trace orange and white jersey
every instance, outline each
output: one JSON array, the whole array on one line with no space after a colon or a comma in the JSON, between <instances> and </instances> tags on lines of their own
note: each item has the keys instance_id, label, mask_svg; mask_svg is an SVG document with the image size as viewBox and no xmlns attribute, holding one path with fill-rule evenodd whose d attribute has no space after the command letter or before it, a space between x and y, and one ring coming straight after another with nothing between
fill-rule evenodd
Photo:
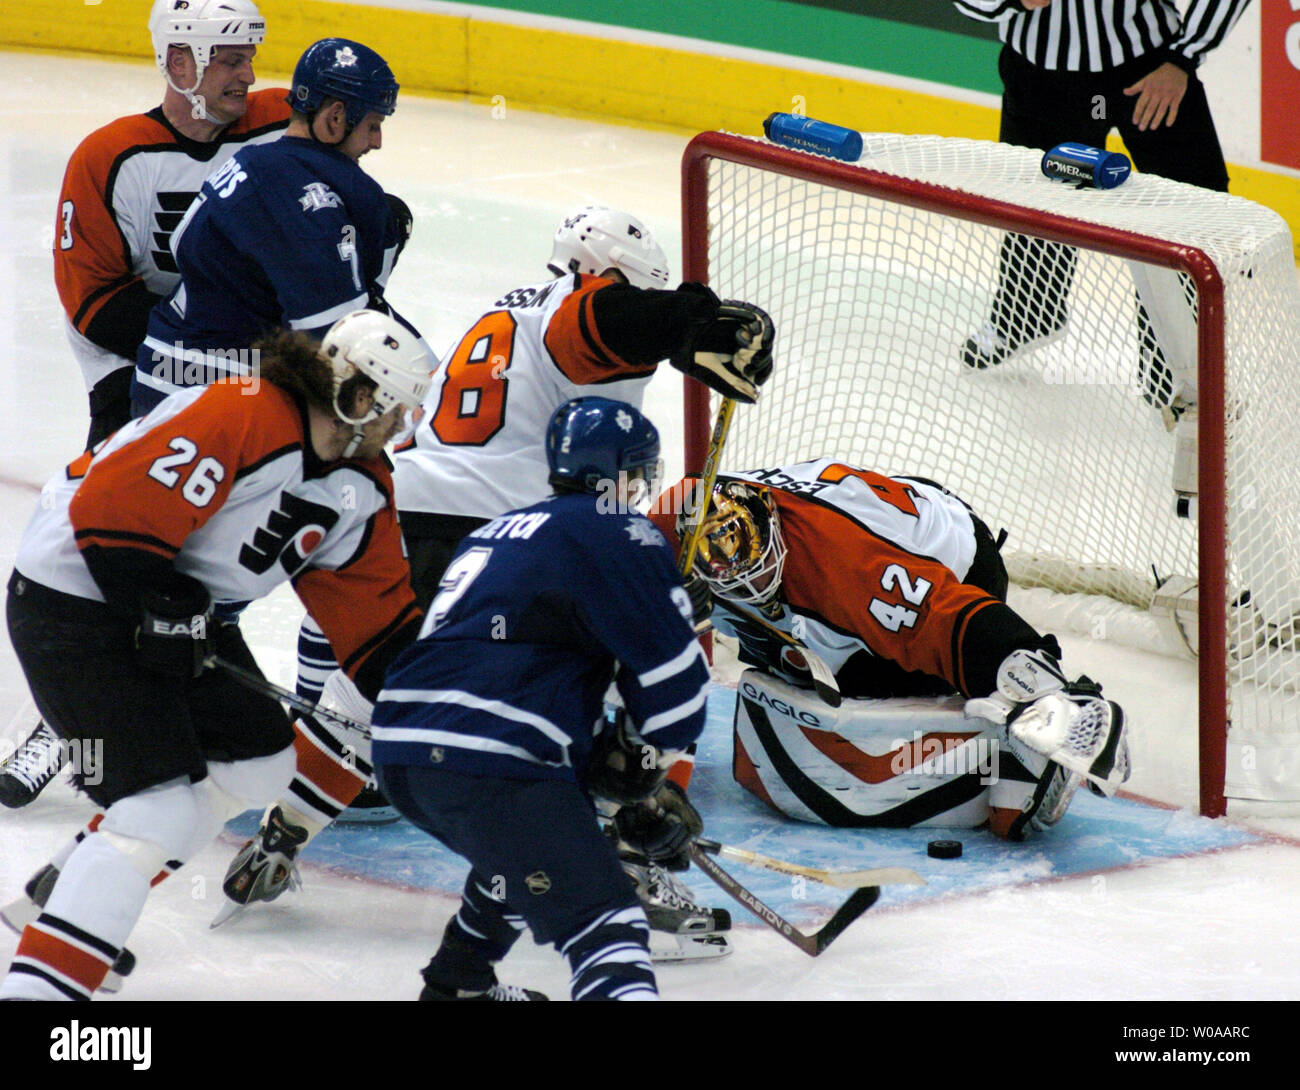
<instances>
[{"instance_id":1,"label":"orange and white jersey","mask_svg":"<svg viewBox=\"0 0 1300 1090\"><path fill-rule=\"evenodd\" d=\"M205 584L215 603L240 603L260 598L287 579L325 632L343 669L354 677L386 639L419 621L392 498L392 482L385 460L322 462L311 449L306 410L282 389L264 381L256 387L232 382L188 389L165 400L147 416L132 421L48 482L21 542L14 566L23 576L65 593L118 606L172 568ZM113 587L125 590L119 603Z\"/></svg>"},{"instance_id":2,"label":"orange and white jersey","mask_svg":"<svg viewBox=\"0 0 1300 1090\"><path fill-rule=\"evenodd\" d=\"M396 450L394 476L401 511L488 518L535 503L550 495L544 441L547 424L556 409L570 399L595 393L640 406L644 389L656 366L628 363L602 340L593 314L592 295L613 282L592 276L574 274L508 292L469 329L438 370L424 405L424 417L411 438Z\"/></svg>"},{"instance_id":3,"label":"orange and white jersey","mask_svg":"<svg viewBox=\"0 0 1300 1090\"><path fill-rule=\"evenodd\" d=\"M825 458L775 469L722 474L771 487L787 552L777 601L785 606L778 618L764 617L820 656L837 675L850 657L865 650L904 669L941 678L964 693L991 691L983 648L999 646L1002 638L1021 639L1021 621L1009 621L1006 607L984 589L964 582L976 558L977 538L971 510L957 497L934 483L907 477L890 477ZM743 635L747 610L715 597L714 625L724 633ZM976 641L966 641L973 620L992 606L999 635L991 640L981 624ZM660 528L670 533L672 515L655 518Z\"/></svg>"},{"instance_id":4,"label":"orange and white jersey","mask_svg":"<svg viewBox=\"0 0 1300 1090\"><path fill-rule=\"evenodd\" d=\"M170 246L172 235L207 175L221 166L242 146L277 139L288 124L289 112L283 88L249 93L245 115L207 143L186 139L165 120L160 107L146 113L119 118L86 137L69 158L60 193L53 249L56 286L70 326L68 332L90 386L123 362L104 349L105 337L88 335L92 323L113 297L140 284L152 295L167 296L180 279Z\"/></svg>"}]
</instances>

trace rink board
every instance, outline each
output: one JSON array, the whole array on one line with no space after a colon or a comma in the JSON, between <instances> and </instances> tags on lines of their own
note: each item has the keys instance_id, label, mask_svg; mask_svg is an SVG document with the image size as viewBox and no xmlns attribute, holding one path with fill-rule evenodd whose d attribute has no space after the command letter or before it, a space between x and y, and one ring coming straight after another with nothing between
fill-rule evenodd
<instances>
[{"instance_id":1,"label":"rink board","mask_svg":"<svg viewBox=\"0 0 1300 1090\"><path fill-rule=\"evenodd\" d=\"M1009 887L1108 872L1127 867L1266 842L1264 838L1232 825L1123 798L1103 800L1081 790L1059 825L1023 844L1009 844L983 829L836 829L782 819L731 779L731 725L736 691L715 685L709 699L708 724L700 742L691 794L705 819L707 835L722 842L809 866L853 869L889 866L911 867L928 880L924 887L886 887L876 910L948 896L974 895ZM422 889L448 897L459 893L467 868L464 861L404 820L384 827L336 826L321 833L302 855L304 882L309 889L315 866L376 883ZM814 925L846 895L746 865L724 861L724 865L762 900L798 925ZM695 870L685 877L704 903L731 907L741 923L746 914ZM951 837L963 841L962 858L938 861L925 855L928 840ZM249 813L229 824L230 831L242 840L256 829L256 815Z\"/></svg>"}]
</instances>

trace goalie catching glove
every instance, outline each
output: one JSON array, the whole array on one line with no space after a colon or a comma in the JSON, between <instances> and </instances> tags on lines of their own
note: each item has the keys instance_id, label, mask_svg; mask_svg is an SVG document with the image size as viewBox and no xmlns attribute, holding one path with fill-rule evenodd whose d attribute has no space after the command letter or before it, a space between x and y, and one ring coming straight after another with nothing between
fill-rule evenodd
<instances>
[{"instance_id":1,"label":"goalie catching glove","mask_svg":"<svg viewBox=\"0 0 1300 1090\"><path fill-rule=\"evenodd\" d=\"M1110 796L1130 777L1130 764L1124 712L1117 703L1102 698L1100 685L1083 676L1067 683L1056 659L1044 650L1020 650L1009 655L998 670L998 691L987 698L972 699L965 704L966 714L1005 724L1012 738L1061 766L1084 777L1095 794Z\"/></svg>"},{"instance_id":2,"label":"goalie catching glove","mask_svg":"<svg viewBox=\"0 0 1300 1090\"><path fill-rule=\"evenodd\" d=\"M717 296L705 285L685 282L678 290L704 295L717 303L717 311L711 320L695 333L687 345L669 360L672 366L704 384L724 397L751 404L758 399L758 388L772 375L772 351L775 333L773 322L766 312L754 305L736 300L717 301Z\"/></svg>"}]
</instances>

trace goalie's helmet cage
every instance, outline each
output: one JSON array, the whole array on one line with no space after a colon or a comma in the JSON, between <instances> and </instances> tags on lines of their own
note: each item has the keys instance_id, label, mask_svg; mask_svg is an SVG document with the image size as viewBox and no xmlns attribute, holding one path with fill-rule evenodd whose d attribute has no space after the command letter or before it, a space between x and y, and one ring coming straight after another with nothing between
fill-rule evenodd
<instances>
[{"instance_id":1,"label":"goalie's helmet cage","mask_svg":"<svg viewBox=\"0 0 1300 1090\"><path fill-rule=\"evenodd\" d=\"M651 482L657 475L660 462L660 441L657 429L638 409L628 403L601 397L587 397L570 400L555 411L548 426L546 448L550 484L558 491L598 492L621 479Z\"/></svg>"},{"instance_id":2,"label":"goalie's helmet cage","mask_svg":"<svg viewBox=\"0 0 1300 1090\"><path fill-rule=\"evenodd\" d=\"M215 49L220 46L261 45L265 37L266 21L252 0L155 0L148 24L154 50L156 64L172 88L182 94L191 95L201 81ZM167 55L170 46L186 47L191 50L196 66L195 87L187 90L172 85L167 69Z\"/></svg>"},{"instance_id":3,"label":"goalie's helmet cage","mask_svg":"<svg viewBox=\"0 0 1300 1090\"><path fill-rule=\"evenodd\" d=\"M344 102L348 127L356 126L369 112L389 116L394 113L399 86L388 64L376 51L357 42L341 38L328 38L316 42L303 53L295 68L288 103L294 111L309 116L313 115L328 97Z\"/></svg>"},{"instance_id":4,"label":"goalie's helmet cage","mask_svg":"<svg viewBox=\"0 0 1300 1090\"><path fill-rule=\"evenodd\" d=\"M357 310L336 321L323 339L321 349L333 372L334 395L333 408L336 415L346 423L359 426L378 418L397 406L417 408L428 392L435 361L420 338L391 316L372 310ZM350 404L357 378L364 378L375 385L373 405L361 416L350 415L343 406Z\"/></svg>"},{"instance_id":5,"label":"goalie's helmet cage","mask_svg":"<svg viewBox=\"0 0 1300 1090\"><path fill-rule=\"evenodd\" d=\"M741 481L724 481L715 485L704 519L699 548L694 563L695 570L718 596L740 603L762 604L772 599L779 588L787 551L781 531L779 518L770 490ZM679 517L679 533L684 533L684 515Z\"/></svg>"},{"instance_id":6,"label":"goalie's helmet cage","mask_svg":"<svg viewBox=\"0 0 1300 1090\"><path fill-rule=\"evenodd\" d=\"M669 268L665 253L642 222L628 213L600 206L589 206L565 218L556 233L548 269L558 276L574 272L596 276L610 268L618 268L632 286L650 289L666 289L669 279Z\"/></svg>"}]
</instances>

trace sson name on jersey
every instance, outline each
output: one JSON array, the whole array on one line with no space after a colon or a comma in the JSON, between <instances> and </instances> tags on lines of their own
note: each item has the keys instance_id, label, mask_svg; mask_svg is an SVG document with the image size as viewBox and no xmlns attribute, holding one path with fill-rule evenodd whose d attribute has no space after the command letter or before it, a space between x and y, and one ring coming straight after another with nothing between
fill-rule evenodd
<instances>
[{"instance_id":1,"label":"sson name on jersey","mask_svg":"<svg viewBox=\"0 0 1300 1090\"><path fill-rule=\"evenodd\" d=\"M629 714L646 741L662 751L683 750L702 730L709 681L704 659L689 622L690 605L661 534L641 515L602 513L595 494L565 494L493 520L468 535L447 571L418 641L400 654L389 672L372 719L375 762L438 767L473 774L513 778L581 780L603 712L603 697L613 675Z\"/></svg>"},{"instance_id":2,"label":"sson name on jersey","mask_svg":"<svg viewBox=\"0 0 1300 1090\"><path fill-rule=\"evenodd\" d=\"M163 395L252 371L247 349L257 337L279 328L298 329L320 339L334 321L381 294L398 252L398 229L381 186L342 153L304 138L284 137L273 144L242 149L207 180L171 241L182 279L170 296L153 309L146 337L137 354L136 383Z\"/></svg>"},{"instance_id":3,"label":"sson name on jersey","mask_svg":"<svg viewBox=\"0 0 1300 1090\"><path fill-rule=\"evenodd\" d=\"M70 595L105 602L131 624L138 615L138 596L144 587L161 585L171 568L202 581L216 603L242 603L259 598L287 579L329 638L341 665L364 692L376 693L389 650L413 638L421 616L412 593L393 503L391 478L384 460L323 462L311 451L306 411L285 391L264 381L255 388L228 383L182 392L122 429L48 482L19 547L15 568L25 577ZM365 600L369 608L358 612L354 603Z\"/></svg>"},{"instance_id":4,"label":"sson name on jersey","mask_svg":"<svg viewBox=\"0 0 1300 1090\"><path fill-rule=\"evenodd\" d=\"M976 545L970 509L955 495L931 483L905 477L888 477L823 458L780 468L721 475L721 479L741 479L771 487L788 551L778 597L785 607L774 623L820 656L837 673L851 656L864 650L904 668L942 678L969 694L967 637L973 620L984 610L1001 604L985 591L962 581L972 567ZM744 608L730 609L725 599L715 599L714 627L737 636L744 627ZM675 540L670 514L655 520ZM679 485L670 495L683 495Z\"/></svg>"},{"instance_id":5,"label":"sson name on jersey","mask_svg":"<svg viewBox=\"0 0 1300 1090\"><path fill-rule=\"evenodd\" d=\"M70 157L60 192L53 253L56 286L70 326L69 333L84 368L88 387L126 360L134 360L154 302L174 289L180 277L171 249L172 235L207 177L243 146L276 140L288 123L290 113L283 88L250 92L244 116L221 131L211 143L186 138L166 121L160 107L145 113L117 119L86 137ZM95 348L110 354L108 359L99 360Z\"/></svg>"}]
</instances>

